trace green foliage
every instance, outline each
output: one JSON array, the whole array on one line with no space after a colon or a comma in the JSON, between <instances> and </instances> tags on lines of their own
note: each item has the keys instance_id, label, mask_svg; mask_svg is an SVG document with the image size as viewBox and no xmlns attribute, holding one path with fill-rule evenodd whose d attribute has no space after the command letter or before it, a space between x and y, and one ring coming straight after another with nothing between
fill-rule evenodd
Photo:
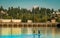
<instances>
[{"instance_id":1,"label":"green foliage","mask_svg":"<svg viewBox=\"0 0 60 38\"><path fill-rule=\"evenodd\" d=\"M56 18L58 19L55 21L60 22L60 18Z\"/></svg>"},{"instance_id":2,"label":"green foliage","mask_svg":"<svg viewBox=\"0 0 60 38\"><path fill-rule=\"evenodd\" d=\"M60 9L57 10L60 12Z\"/></svg>"},{"instance_id":3,"label":"green foliage","mask_svg":"<svg viewBox=\"0 0 60 38\"><path fill-rule=\"evenodd\" d=\"M49 20L51 17L51 15L54 11L54 9L52 9L46 8L48 9L44 8L39 9L39 7L35 8L32 8L32 11L28 10L24 8L19 9L21 8L19 7L15 8L11 7L8 8L8 10L3 8L1 5L0 10L0 18L7 19L22 19L22 22L27 22L27 20L32 20L34 22L46 22L48 18ZM5 14L1 14L1 10L3 10L3 11L7 13ZM57 21L60 22L60 18L58 18ZM60 10L59 9L59 11L60 11ZM7 14L8 14L8 15L7 16Z\"/></svg>"},{"instance_id":4,"label":"green foliage","mask_svg":"<svg viewBox=\"0 0 60 38\"><path fill-rule=\"evenodd\" d=\"M27 22L27 19L25 15L24 15L22 19L22 22Z\"/></svg>"}]
</instances>

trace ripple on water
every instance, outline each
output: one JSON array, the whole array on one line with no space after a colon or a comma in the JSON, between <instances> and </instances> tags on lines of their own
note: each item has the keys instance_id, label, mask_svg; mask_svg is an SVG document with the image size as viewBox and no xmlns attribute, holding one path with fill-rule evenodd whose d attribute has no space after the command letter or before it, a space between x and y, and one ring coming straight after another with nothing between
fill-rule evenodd
<instances>
[{"instance_id":1,"label":"ripple on water","mask_svg":"<svg viewBox=\"0 0 60 38\"><path fill-rule=\"evenodd\" d=\"M0 36L0 38L33 38L35 35L35 38L38 38L38 34L28 34L30 35L26 34L22 34L20 35L5 35L7 36L3 35L5 36ZM52 34L50 34L46 36L42 34L41 33L40 38L46 38L44 37L49 38L53 38ZM55 38L60 38L60 35L59 37L60 34L57 34L56 33Z\"/></svg>"}]
</instances>

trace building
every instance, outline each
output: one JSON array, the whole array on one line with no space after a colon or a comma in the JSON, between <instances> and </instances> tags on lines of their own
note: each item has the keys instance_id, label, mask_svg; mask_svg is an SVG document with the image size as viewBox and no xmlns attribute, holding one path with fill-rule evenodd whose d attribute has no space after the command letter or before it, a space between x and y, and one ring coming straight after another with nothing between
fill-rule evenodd
<instances>
[{"instance_id":1,"label":"building","mask_svg":"<svg viewBox=\"0 0 60 38\"><path fill-rule=\"evenodd\" d=\"M32 20L29 20L26 22L31 23L32 23Z\"/></svg>"},{"instance_id":2,"label":"building","mask_svg":"<svg viewBox=\"0 0 60 38\"><path fill-rule=\"evenodd\" d=\"M56 11L58 12L53 12L52 16L55 17L60 17L60 12Z\"/></svg>"},{"instance_id":3,"label":"building","mask_svg":"<svg viewBox=\"0 0 60 38\"><path fill-rule=\"evenodd\" d=\"M21 19L0 19L0 22L4 22L2 23L6 22L4 23L8 22L6 23L12 22L16 23L14 22L19 23L21 22Z\"/></svg>"},{"instance_id":4,"label":"building","mask_svg":"<svg viewBox=\"0 0 60 38\"><path fill-rule=\"evenodd\" d=\"M55 18L51 18L51 23L56 23L56 19Z\"/></svg>"}]
</instances>

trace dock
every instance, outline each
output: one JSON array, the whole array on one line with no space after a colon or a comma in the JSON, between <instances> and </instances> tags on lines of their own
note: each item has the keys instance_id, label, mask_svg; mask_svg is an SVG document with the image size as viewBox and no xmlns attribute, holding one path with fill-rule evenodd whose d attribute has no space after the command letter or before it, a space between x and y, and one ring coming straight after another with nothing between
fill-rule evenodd
<instances>
[{"instance_id":1,"label":"dock","mask_svg":"<svg viewBox=\"0 0 60 38\"><path fill-rule=\"evenodd\" d=\"M54 25L51 23L20 23L14 22L16 23L12 22L2 22L1 24L0 22L0 27L57 27L55 26L59 23L55 23Z\"/></svg>"}]
</instances>

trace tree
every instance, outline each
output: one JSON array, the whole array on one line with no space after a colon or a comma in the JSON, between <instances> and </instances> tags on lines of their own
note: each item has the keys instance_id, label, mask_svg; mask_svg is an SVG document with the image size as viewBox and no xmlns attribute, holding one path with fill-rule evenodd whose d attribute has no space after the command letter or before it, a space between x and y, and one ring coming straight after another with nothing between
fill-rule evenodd
<instances>
[{"instance_id":1,"label":"tree","mask_svg":"<svg viewBox=\"0 0 60 38\"><path fill-rule=\"evenodd\" d=\"M32 8L32 13L35 14L39 13L39 7L35 7L37 8Z\"/></svg>"},{"instance_id":2,"label":"tree","mask_svg":"<svg viewBox=\"0 0 60 38\"><path fill-rule=\"evenodd\" d=\"M60 12L60 9L57 10Z\"/></svg>"},{"instance_id":3,"label":"tree","mask_svg":"<svg viewBox=\"0 0 60 38\"><path fill-rule=\"evenodd\" d=\"M0 12L2 10L4 10L2 5L0 8Z\"/></svg>"},{"instance_id":4,"label":"tree","mask_svg":"<svg viewBox=\"0 0 60 38\"><path fill-rule=\"evenodd\" d=\"M22 22L27 22L27 19L25 15L24 15L22 19Z\"/></svg>"},{"instance_id":5,"label":"tree","mask_svg":"<svg viewBox=\"0 0 60 38\"><path fill-rule=\"evenodd\" d=\"M59 22L60 22L60 18L57 18L56 21Z\"/></svg>"},{"instance_id":6,"label":"tree","mask_svg":"<svg viewBox=\"0 0 60 38\"><path fill-rule=\"evenodd\" d=\"M55 12L54 11L54 9L52 7L51 13Z\"/></svg>"},{"instance_id":7,"label":"tree","mask_svg":"<svg viewBox=\"0 0 60 38\"><path fill-rule=\"evenodd\" d=\"M47 16L49 16L50 18L51 14L51 10L48 8L46 11Z\"/></svg>"}]
</instances>

